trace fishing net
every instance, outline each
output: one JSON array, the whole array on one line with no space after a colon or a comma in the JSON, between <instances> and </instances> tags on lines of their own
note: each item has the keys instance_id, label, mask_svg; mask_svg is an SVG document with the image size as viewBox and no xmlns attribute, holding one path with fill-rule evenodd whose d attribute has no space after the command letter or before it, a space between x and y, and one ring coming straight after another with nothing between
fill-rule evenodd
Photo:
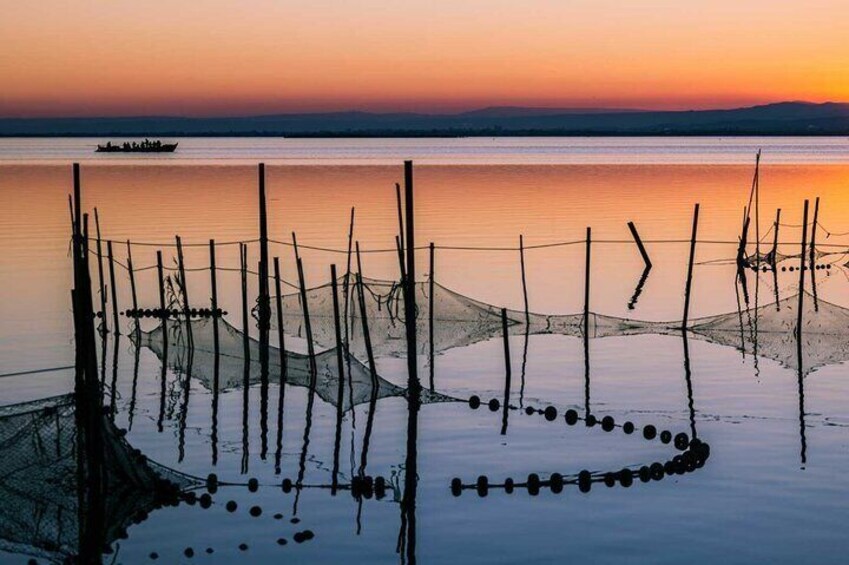
<instances>
[{"instance_id":1,"label":"fishing net","mask_svg":"<svg viewBox=\"0 0 849 565\"><path fill-rule=\"evenodd\" d=\"M162 325L140 335L140 345L147 347L177 372L196 378L210 391L214 388L217 366L218 390L223 391L244 386L246 377L249 386L261 382L260 343L252 338L248 338L248 352L247 375L245 359L245 335L224 320L218 319L219 336L218 357L216 366L214 332L215 321L210 318L190 321L193 349L188 346L187 324L184 320L167 322L167 359L165 353ZM313 383L309 356L286 351L286 383L293 386L313 387L322 400L336 407L340 375L335 347L315 355L316 375ZM353 356L349 355L345 361L345 390L343 409L347 411L354 405L370 402L374 388L370 370ZM376 398L404 396L407 389L395 385L378 375L376 379ZM279 348L269 347L268 382L279 383L282 375ZM423 403L450 401L455 399L424 389L420 397Z\"/></svg>"},{"instance_id":2,"label":"fishing net","mask_svg":"<svg viewBox=\"0 0 849 565\"><path fill-rule=\"evenodd\" d=\"M841 363L849 358L849 342L846 338L846 331L849 326L849 309L816 299L806 291L802 312L802 355L800 360L796 332L798 318L799 294L750 310L697 319L691 323L690 328L696 336L716 344L734 347L746 353L774 360L786 367L797 371L810 372L820 367Z\"/></svg>"},{"instance_id":3,"label":"fishing net","mask_svg":"<svg viewBox=\"0 0 849 565\"><path fill-rule=\"evenodd\" d=\"M81 538L89 533L84 532L91 510L80 493L88 485L80 461L82 445L74 393L62 396L0 408L0 448L4 456L0 459L0 550L27 555L58 563L73 561L80 552ZM141 520L148 512L161 504L164 483L170 491L188 488L194 484L191 478L146 460L126 442L107 416L98 414L95 421L99 423L102 449L97 455L102 464L103 478L101 505L103 525L97 535L99 549L122 537L130 525Z\"/></svg>"},{"instance_id":4,"label":"fishing net","mask_svg":"<svg viewBox=\"0 0 849 565\"><path fill-rule=\"evenodd\" d=\"M798 294L770 304L725 314L694 319L688 325L694 336L719 345L734 347L744 352L774 360L797 371L800 365L795 334L797 321ZM438 284L434 284L434 353L502 336L501 309L454 292ZM849 309L819 300L807 293L804 302L802 335L803 355L801 365L806 372L849 359L849 344L844 337L849 324ZM403 294L398 282L366 280L364 286L367 317L375 355L397 356L406 355L406 339L403 318ZM507 310L509 334L554 334L583 337L583 314L551 315L530 313L527 325L524 312ZM649 334L670 335L680 333L681 321L653 322L589 313L589 338L595 338ZM313 336L322 348L335 341L331 285L312 288L307 293ZM428 355L429 282L416 283L417 303L416 321L418 354ZM351 353L365 355L356 289L352 284L348 320ZM299 294L283 296L285 333L304 336Z\"/></svg>"},{"instance_id":5,"label":"fishing net","mask_svg":"<svg viewBox=\"0 0 849 565\"><path fill-rule=\"evenodd\" d=\"M433 350L437 353L502 336L501 308L462 295L434 282L433 311ZM372 347L375 356L404 356L407 352L403 291L399 282L363 279L365 307ZM527 321L523 311L507 310L509 335L556 334L570 336L583 336L583 314L551 315L530 312ZM328 284L310 289L306 293L310 316L313 339L320 348L331 347L335 344L335 324L333 314L332 287ZM609 335L626 335L643 332L653 324L630 319L591 314L589 322L589 337L603 337ZM429 354L430 307L429 282L419 282L415 284L416 308L417 354L424 355ZM357 288L353 283L350 288L347 325L350 353L362 359L366 355ZM286 334L306 338L300 294L283 295L284 329ZM272 327L277 328L276 318L272 318ZM343 288L344 276L339 286Z\"/></svg>"}]
</instances>

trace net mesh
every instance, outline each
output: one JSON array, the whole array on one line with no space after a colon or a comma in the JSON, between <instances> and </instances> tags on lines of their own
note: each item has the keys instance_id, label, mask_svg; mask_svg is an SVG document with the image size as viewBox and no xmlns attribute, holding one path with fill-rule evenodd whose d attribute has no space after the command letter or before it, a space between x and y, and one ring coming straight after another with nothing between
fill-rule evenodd
<instances>
[{"instance_id":1,"label":"net mesh","mask_svg":"<svg viewBox=\"0 0 849 565\"><path fill-rule=\"evenodd\" d=\"M737 348L747 353L774 360L784 366L798 371L801 367L805 373L820 367L841 363L849 359L849 345L844 334L849 324L849 309L815 298L806 291L802 308L802 355L800 360L796 334L798 320L799 294L789 296L775 303L760 306L751 310L697 319L689 326L695 335L714 343Z\"/></svg>"},{"instance_id":2,"label":"net mesh","mask_svg":"<svg viewBox=\"0 0 849 565\"><path fill-rule=\"evenodd\" d=\"M691 320L688 325L695 337L774 360L786 367L798 370L800 365L795 334L798 315L798 293L780 301L745 310ZM434 282L434 352L439 352L502 336L501 308L459 294ZM802 349L801 367L807 372L849 359L849 344L845 340L845 328L849 326L849 309L817 299L806 292L803 308ZM403 296L400 285L393 281L364 280L366 311L375 355L397 356L406 355ZM524 312L507 310L509 334L554 334L583 337L583 314L553 315L530 313L527 325ZM671 334L680 332L681 321L654 322L590 313L588 337L593 338L647 334ZM322 346L327 346L335 340L331 285L312 288L307 293L314 340ZM418 355L428 354L429 298L429 282L416 283L417 303L416 320ZM350 350L356 356L365 356L356 290L352 285L349 320ZM304 331L299 294L283 296L286 313L284 332L302 336Z\"/></svg>"},{"instance_id":3,"label":"net mesh","mask_svg":"<svg viewBox=\"0 0 849 565\"><path fill-rule=\"evenodd\" d=\"M434 282L433 310L433 348L436 353L502 336L501 308L457 293ZM407 351L403 292L399 282L364 279L363 284L366 314L373 351L376 356L404 356ZM530 312L527 321L523 311L507 309L508 331L511 335L532 334L557 334L571 336L583 336L583 314L551 315ZM327 284L307 290L307 298L314 341L321 347L331 347L336 343L331 284ZM591 314L589 326L590 337L639 333L652 324L636 320ZM416 308L417 353L424 356L429 352L430 299L428 282L419 282L415 284ZM361 359L366 355L357 290L352 283L350 294L349 315L347 320L350 352ZM284 329L286 334L301 337L305 336L300 294L283 295ZM272 327L277 328L276 319L272 319Z\"/></svg>"},{"instance_id":4,"label":"net mesh","mask_svg":"<svg viewBox=\"0 0 849 565\"><path fill-rule=\"evenodd\" d=\"M90 509L79 494L87 485L80 464L81 434L76 416L77 406L74 393L0 408L0 496L0 550L27 555L58 563L74 562L80 551L80 541ZM164 483L184 490L196 483L191 478L146 460L128 444L107 415L97 416L103 448L99 454L103 471L102 507L103 527L97 536L101 548L122 537L127 528L160 504Z\"/></svg>"},{"instance_id":5,"label":"net mesh","mask_svg":"<svg viewBox=\"0 0 849 565\"><path fill-rule=\"evenodd\" d=\"M186 321L170 321L166 324L168 345L166 357L162 324L149 332L141 332L141 345L147 347L176 371L197 378L207 389L212 390L215 382L216 361L214 335L214 320L210 319L191 320L193 348L189 348ZM340 375L335 347L315 354L316 377L313 383L308 356L286 351L286 383L293 386L314 387L318 397L336 407ZM221 318L217 323L219 328L218 381L219 391L242 387L245 383L245 335ZM345 390L343 409L347 411L354 405L370 402L374 388L370 370L350 354L345 361ZM261 382L262 372L259 355L260 345L258 341L248 337L248 366L247 377L249 386ZM376 395L378 399L405 395L406 389L390 382L378 375L376 379ZM282 367L278 348L269 347L268 382L280 383ZM448 396L425 389L421 396L422 403L429 403L456 400Z\"/></svg>"}]
</instances>

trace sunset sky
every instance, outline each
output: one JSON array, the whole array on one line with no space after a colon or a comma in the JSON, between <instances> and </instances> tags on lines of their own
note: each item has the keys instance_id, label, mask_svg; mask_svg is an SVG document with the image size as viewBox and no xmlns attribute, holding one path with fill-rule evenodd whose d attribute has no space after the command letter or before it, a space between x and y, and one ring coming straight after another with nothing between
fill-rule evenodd
<instances>
[{"instance_id":1,"label":"sunset sky","mask_svg":"<svg viewBox=\"0 0 849 565\"><path fill-rule=\"evenodd\" d=\"M49 0L22 2L0 0L0 116L237 115L356 109L378 111L454 111L494 105L684 109L739 106L783 100L849 101L849 3L845 0L535 0L512 1L498 0L303 0L117 0L109 1Z\"/></svg>"}]
</instances>

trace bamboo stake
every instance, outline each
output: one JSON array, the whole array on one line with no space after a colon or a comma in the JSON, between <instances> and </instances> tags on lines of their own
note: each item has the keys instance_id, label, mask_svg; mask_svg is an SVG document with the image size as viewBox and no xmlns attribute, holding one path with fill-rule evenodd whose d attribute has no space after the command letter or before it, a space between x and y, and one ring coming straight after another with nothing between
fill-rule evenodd
<instances>
[{"instance_id":1,"label":"bamboo stake","mask_svg":"<svg viewBox=\"0 0 849 565\"><path fill-rule=\"evenodd\" d=\"M779 231L781 214L781 210L779 207L776 212L776 217L774 225L774 234L772 252L772 268L775 269L777 264L777 253L779 237Z\"/></svg>"},{"instance_id":2,"label":"bamboo stake","mask_svg":"<svg viewBox=\"0 0 849 565\"><path fill-rule=\"evenodd\" d=\"M163 336L163 350L167 352L168 335L167 326L167 322L168 314L166 310L165 293L165 288L163 268L162 254L161 250L157 250L157 263L158 285L159 293L160 313Z\"/></svg>"},{"instance_id":3,"label":"bamboo stake","mask_svg":"<svg viewBox=\"0 0 849 565\"><path fill-rule=\"evenodd\" d=\"M78 240L81 239L82 231L81 199L81 192L80 169L79 163L73 163L72 167L73 185L73 202L74 232Z\"/></svg>"},{"instance_id":4,"label":"bamboo stake","mask_svg":"<svg viewBox=\"0 0 849 565\"><path fill-rule=\"evenodd\" d=\"M283 309L282 298L281 275L279 257L274 257L274 279L276 298L276 310L278 329L278 341L281 371L281 387L285 384L287 375L287 361L285 353L285 336L283 320Z\"/></svg>"},{"instance_id":5,"label":"bamboo stake","mask_svg":"<svg viewBox=\"0 0 849 565\"><path fill-rule=\"evenodd\" d=\"M761 154L760 148L756 156L756 166L754 184L755 182L755 225L756 247L756 266L759 266L761 258L760 249L760 240L759 217L759 165Z\"/></svg>"},{"instance_id":6,"label":"bamboo stake","mask_svg":"<svg viewBox=\"0 0 849 565\"><path fill-rule=\"evenodd\" d=\"M396 235L395 237L396 247L397 252L399 261L400 281L402 286L405 285L406 277L406 270L403 247L400 237Z\"/></svg>"},{"instance_id":7,"label":"bamboo stake","mask_svg":"<svg viewBox=\"0 0 849 565\"><path fill-rule=\"evenodd\" d=\"M352 252L355 208L353 206L351 210L346 263L346 274L343 289L344 311L344 317L345 327L344 340L346 351L349 349L349 328L348 324L349 316L349 307L351 270Z\"/></svg>"},{"instance_id":8,"label":"bamboo stake","mask_svg":"<svg viewBox=\"0 0 849 565\"><path fill-rule=\"evenodd\" d=\"M402 201L400 183L395 183L396 198L397 212L399 228L400 248L403 254L405 247L404 245L405 241L405 233L404 222L402 212Z\"/></svg>"},{"instance_id":9,"label":"bamboo stake","mask_svg":"<svg viewBox=\"0 0 849 565\"><path fill-rule=\"evenodd\" d=\"M96 244L98 265L99 287L101 308L102 324L102 328L104 332L108 331L108 326L106 320L106 298L105 279L103 265L102 243L98 211L95 206L94 212L97 240ZM78 166L76 171L78 174Z\"/></svg>"},{"instance_id":10,"label":"bamboo stake","mask_svg":"<svg viewBox=\"0 0 849 565\"><path fill-rule=\"evenodd\" d=\"M415 259L414 194L412 161L404 161L405 182L406 236L405 242L407 259L405 293L404 302L407 343L408 389L414 389L414 394L418 394L420 385L417 372L416 321L416 309L415 286L416 282Z\"/></svg>"},{"instance_id":11,"label":"bamboo stake","mask_svg":"<svg viewBox=\"0 0 849 565\"><path fill-rule=\"evenodd\" d=\"M519 240L520 262L522 287L524 303L525 322L526 326L530 326L529 303L526 277L523 238L523 235L520 233Z\"/></svg>"},{"instance_id":12,"label":"bamboo stake","mask_svg":"<svg viewBox=\"0 0 849 565\"><path fill-rule=\"evenodd\" d=\"M699 212L699 204L697 203L694 208L693 224L691 237L687 276L685 290L685 300L682 324L682 329L686 330L688 321L692 283L693 270L695 254L697 235Z\"/></svg>"},{"instance_id":13,"label":"bamboo stake","mask_svg":"<svg viewBox=\"0 0 849 565\"><path fill-rule=\"evenodd\" d=\"M587 226L586 231L585 272L584 299L583 324L583 339L585 379L585 418L589 421L590 413L590 370L589 347L589 317L590 311L589 307L590 293L591 253L591 228Z\"/></svg>"},{"instance_id":14,"label":"bamboo stake","mask_svg":"<svg viewBox=\"0 0 849 565\"><path fill-rule=\"evenodd\" d=\"M185 266L183 254L182 244L180 236L175 236L178 256L178 270L181 282L180 286L183 297L183 310L186 323L189 347L193 349L193 334L192 330L190 306L187 287L188 287L185 271Z\"/></svg>"},{"instance_id":15,"label":"bamboo stake","mask_svg":"<svg viewBox=\"0 0 849 565\"><path fill-rule=\"evenodd\" d=\"M247 280L247 250L246 245L240 243L240 264L241 286L242 317L243 339L243 352L246 365L249 361L250 354L249 341L249 320ZM246 390L249 383L248 378L249 372L246 370L244 378L244 384Z\"/></svg>"},{"instance_id":16,"label":"bamboo stake","mask_svg":"<svg viewBox=\"0 0 849 565\"><path fill-rule=\"evenodd\" d=\"M138 310L137 296L131 249L131 244L129 240L127 240L127 265L131 288L132 306L134 312ZM136 326L138 326L138 319L136 316Z\"/></svg>"},{"instance_id":17,"label":"bamboo stake","mask_svg":"<svg viewBox=\"0 0 849 565\"><path fill-rule=\"evenodd\" d=\"M112 306L115 335L120 335L119 322L119 316L117 298L117 293L115 281L114 263L112 243L110 239L107 243L107 251L109 266L109 271L111 291ZM105 318L105 311L104 313L104 320Z\"/></svg>"},{"instance_id":18,"label":"bamboo stake","mask_svg":"<svg viewBox=\"0 0 849 565\"><path fill-rule=\"evenodd\" d=\"M589 333L589 319L590 311L589 307L590 295L591 254L591 228L587 226L586 231L585 271L584 299L583 320L584 337L588 339Z\"/></svg>"},{"instance_id":19,"label":"bamboo stake","mask_svg":"<svg viewBox=\"0 0 849 565\"><path fill-rule=\"evenodd\" d=\"M816 196L814 206L814 211L811 232L810 255L809 265L812 271L814 270L816 259L815 251L816 245L816 236L818 221L819 204L820 198Z\"/></svg>"},{"instance_id":20,"label":"bamboo stake","mask_svg":"<svg viewBox=\"0 0 849 565\"><path fill-rule=\"evenodd\" d=\"M418 478L417 461L418 413L420 405L421 386L418 377L417 368L416 295L415 291L416 279L415 254L413 169L413 161L404 161L406 229L405 247L407 256L405 305L405 316L407 340L408 385L407 392L408 415L403 497L401 501L402 520L406 528L405 546L407 562L414 565L416 561L416 501Z\"/></svg>"},{"instance_id":21,"label":"bamboo stake","mask_svg":"<svg viewBox=\"0 0 849 565\"><path fill-rule=\"evenodd\" d=\"M302 259L298 256L297 263L301 300L306 334L311 375L311 379L315 379L317 371L315 356L315 351L308 304Z\"/></svg>"},{"instance_id":22,"label":"bamboo stake","mask_svg":"<svg viewBox=\"0 0 849 565\"><path fill-rule=\"evenodd\" d=\"M265 183L265 163L259 163L258 170L259 212L260 250L260 257L258 273L259 283L258 295L259 293L258 315L260 338L260 358L261 366L267 366L268 362L269 333L270 325L269 275L267 209Z\"/></svg>"},{"instance_id":23,"label":"bamboo stake","mask_svg":"<svg viewBox=\"0 0 849 565\"><path fill-rule=\"evenodd\" d=\"M336 354L338 371L337 396L337 412L336 431L334 447L334 455L332 479L332 489L331 491L334 495L338 484L339 454L341 439L341 428L343 411L344 393L344 359L343 352L342 331L340 319L340 312L337 279L336 264L331 264L331 278L333 305L334 324L336 344Z\"/></svg>"},{"instance_id":24,"label":"bamboo stake","mask_svg":"<svg viewBox=\"0 0 849 565\"><path fill-rule=\"evenodd\" d=\"M278 330L278 339L280 370L280 378L278 396L277 431L276 440L275 465L275 472L279 475L281 468L283 424L283 419L285 400L285 389L287 377L287 362L285 350L285 344L283 318L282 295L280 269L279 258L274 256L274 274L276 301L276 310Z\"/></svg>"},{"instance_id":25,"label":"bamboo stake","mask_svg":"<svg viewBox=\"0 0 849 565\"><path fill-rule=\"evenodd\" d=\"M372 383L373 391L377 389L377 374L370 336L367 313L364 289L362 279L362 267L359 242L356 242L357 276L357 286L363 336Z\"/></svg>"},{"instance_id":26,"label":"bamboo stake","mask_svg":"<svg viewBox=\"0 0 849 565\"><path fill-rule=\"evenodd\" d=\"M429 270L428 291L429 336L429 383L431 391L435 390L435 365L434 344L435 324L434 326L435 314L435 299L434 295L435 289L435 250L434 243L430 241L429 248L429 262L430 266Z\"/></svg>"},{"instance_id":27,"label":"bamboo stake","mask_svg":"<svg viewBox=\"0 0 849 565\"><path fill-rule=\"evenodd\" d=\"M805 281L805 255L807 251L807 228L808 218L809 202L806 198L804 202L803 217L803 227L799 271L800 275L797 320L797 328L796 333L798 350L798 354L801 359L802 341L803 309L804 305Z\"/></svg>"},{"instance_id":28,"label":"bamboo stake","mask_svg":"<svg viewBox=\"0 0 849 565\"><path fill-rule=\"evenodd\" d=\"M641 239L633 221L629 221L627 225L637 246L643 260L645 264L645 269L652 269L652 263L650 259L646 249Z\"/></svg>"}]
</instances>

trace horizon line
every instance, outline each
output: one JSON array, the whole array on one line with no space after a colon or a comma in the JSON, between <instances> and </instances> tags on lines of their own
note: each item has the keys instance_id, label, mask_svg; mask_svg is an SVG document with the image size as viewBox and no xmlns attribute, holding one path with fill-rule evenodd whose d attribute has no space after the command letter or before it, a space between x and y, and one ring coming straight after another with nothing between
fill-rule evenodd
<instances>
[{"instance_id":1,"label":"horizon line","mask_svg":"<svg viewBox=\"0 0 849 565\"><path fill-rule=\"evenodd\" d=\"M379 116L404 115L411 116L457 116L490 110L556 111L562 113L558 115L600 113L608 114L631 113L680 113L742 110L786 104L792 104L818 106L833 105L849 105L849 101L828 100L821 102L798 100L780 100L756 104L679 109L659 109L604 106L567 106L545 105L497 104L473 107L469 109L449 111L441 110L418 111L414 110L372 110L353 108L330 110L298 111L262 113L198 115L184 114L126 114L104 115L61 115L57 116L17 115L0 115L0 120L110 120L170 119L195 120L220 119L241 119L302 116L316 116L340 114L361 114Z\"/></svg>"}]
</instances>

